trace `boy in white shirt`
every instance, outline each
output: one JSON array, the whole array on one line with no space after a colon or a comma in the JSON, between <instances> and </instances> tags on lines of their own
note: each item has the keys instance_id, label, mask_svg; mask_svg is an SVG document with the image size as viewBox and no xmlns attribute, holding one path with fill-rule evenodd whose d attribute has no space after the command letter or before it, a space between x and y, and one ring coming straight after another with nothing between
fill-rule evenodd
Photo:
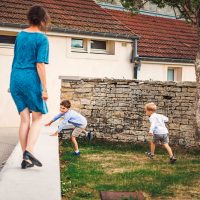
<instances>
[{"instance_id":1,"label":"boy in white shirt","mask_svg":"<svg viewBox=\"0 0 200 200\"><path fill-rule=\"evenodd\" d=\"M153 140L150 143L150 153L145 153L152 159L153 159L155 150L155 144L158 142L162 142L160 143L164 146L168 153L170 158L170 163L172 163L172 164L176 162L176 158L174 156L170 146L169 145L168 129L166 128L165 123L168 122L168 118L166 116L159 114L156 113L157 107L154 103L149 103L145 105L145 111L147 116L149 116L149 120L151 125L150 128L149 134L153 136Z\"/></svg>"}]
</instances>

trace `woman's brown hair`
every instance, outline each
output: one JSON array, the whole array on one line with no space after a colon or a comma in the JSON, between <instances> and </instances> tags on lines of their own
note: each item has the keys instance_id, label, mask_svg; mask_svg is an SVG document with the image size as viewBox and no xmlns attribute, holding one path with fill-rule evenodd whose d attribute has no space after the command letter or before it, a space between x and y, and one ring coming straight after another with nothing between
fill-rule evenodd
<instances>
[{"instance_id":1,"label":"woman's brown hair","mask_svg":"<svg viewBox=\"0 0 200 200\"><path fill-rule=\"evenodd\" d=\"M33 25L38 26L42 31L46 31L48 23L50 22L50 18L48 13L43 7L39 5L34 5L36 6L32 6L29 10L27 14L27 18L30 24Z\"/></svg>"}]
</instances>

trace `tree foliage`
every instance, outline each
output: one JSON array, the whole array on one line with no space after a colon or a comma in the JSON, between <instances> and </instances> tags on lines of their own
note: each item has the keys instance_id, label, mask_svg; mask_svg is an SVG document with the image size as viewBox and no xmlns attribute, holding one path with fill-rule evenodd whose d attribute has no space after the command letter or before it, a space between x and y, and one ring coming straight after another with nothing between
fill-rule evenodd
<instances>
[{"instance_id":1,"label":"tree foliage","mask_svg":"<svg viewBox=\"0 0 200 200\"><path fill-rule=\"evenodd\" d=\"M198 27L200 27L200 0L121 0L122 5L126 8L133 12L138 12L140 8L143 8L146 3L149 2L153 4L155 4L160 8L164 8L165 6L169 6L174 9L174 11L178 10L181 15L180 17L185 18L185 19Z\"/></svg>"}]
</instances>

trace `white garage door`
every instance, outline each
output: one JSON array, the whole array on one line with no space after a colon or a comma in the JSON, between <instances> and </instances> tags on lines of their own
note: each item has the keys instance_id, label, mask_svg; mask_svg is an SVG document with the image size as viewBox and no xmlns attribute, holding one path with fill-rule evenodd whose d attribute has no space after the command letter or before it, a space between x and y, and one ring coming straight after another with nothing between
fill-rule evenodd
<instances>
[{"instance_id":1,"label":"white garage door","mask_svg":"<svg viewBox=\"0 0 200 200\"><path fill-rule=\"evenodd\" d=\"M14 52L13 45L4 44L0 43L0 127L17 127L19 123L19 117L14 103L11 97L10 93L7 92L7 91L9 87L10 78L10 74L13 56L13 50Z\"/></svg>"}]
</instances>

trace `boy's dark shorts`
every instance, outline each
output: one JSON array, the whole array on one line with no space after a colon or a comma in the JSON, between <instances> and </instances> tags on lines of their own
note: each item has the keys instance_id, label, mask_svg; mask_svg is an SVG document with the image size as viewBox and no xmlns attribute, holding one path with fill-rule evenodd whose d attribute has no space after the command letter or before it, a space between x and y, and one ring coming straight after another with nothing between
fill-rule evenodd
<instances>
[{"instance_id":1,"label":"boy's dark shorts","mask_svg":"<svg viewBox=\"0 0 200 200\"><path fill-rule=\"evenodd\" d=\"M154 134L153 137L153 143L159 143L160 142L162 144L168 144L169 143L169 139L168 134Z\"/></svg>"}]
</instances>

